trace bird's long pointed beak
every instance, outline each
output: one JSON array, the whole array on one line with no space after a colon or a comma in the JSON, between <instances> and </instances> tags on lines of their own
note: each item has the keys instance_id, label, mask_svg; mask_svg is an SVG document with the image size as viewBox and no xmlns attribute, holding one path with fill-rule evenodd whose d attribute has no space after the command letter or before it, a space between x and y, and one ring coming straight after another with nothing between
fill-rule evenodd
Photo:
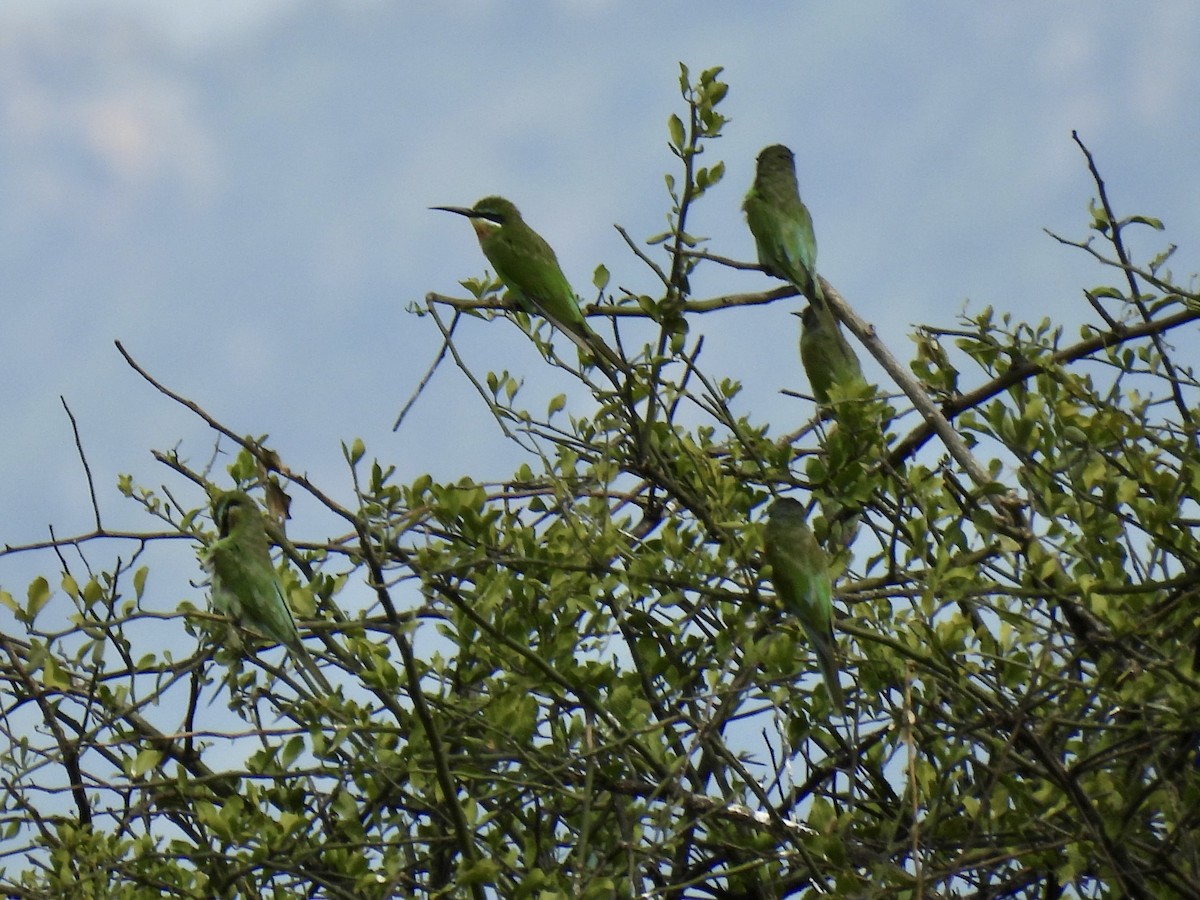
<instances>
[{"instance_id":1,"label":"bird's long pointed beak","mask_svg":"<svg viewBox=\"0 0 1200 900\"><path fill-rule=\"evenodd\" d=\"M470 208L447 206L435 206L428 209L452 212L470 218L480 218L479 214Z\"/></svg>"}]
</instances>

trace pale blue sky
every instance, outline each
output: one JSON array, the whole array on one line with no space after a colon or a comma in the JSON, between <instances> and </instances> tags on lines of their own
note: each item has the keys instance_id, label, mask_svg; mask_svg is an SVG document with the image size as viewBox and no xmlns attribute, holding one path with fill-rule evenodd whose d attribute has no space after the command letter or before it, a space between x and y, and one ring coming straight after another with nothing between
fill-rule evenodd
<instances>
[{"instance_id":1,"label":"pale blue sky","mask_svg":"<svg viewBox=\"0 0 1200 900\"><path fill-rule=\"evenodd\" d=\"M269 432L289 463L344 500L351 494L338 443L358 437L406 478L504 477L515 459L463 377L446 366L400 435L389 427L439 345L432 325L403 311L428 291L456 292L456 282L486 268L466 223L425 207L504 193L553 244L576 289L585 294L594 265L606 263L616 284L647 291L654 285L611 228L618 221L640 238L664 228L667 115L680 109L676 64L726 67L729 127L710 151L729 171L691 221L713 252L750 260L754 254L739 208L759 148L780 141L795 149L803 193L817 222L821 270L906 359L913 322L951 325L965 301L1075 323L1090 318L1079 291L1113 278L1048 238L1042 228L1084 237L1092 183L1069 133L1076 128L1095 154L1120 212L1161 216L1169 232L1134 243L1145 252L1177 241L1176 274L1195 272L1200 233L1200 56L1200 6L1184 3L823 3L419 3L248 4L13 0L0 8L0 287L7 324L0 338L0 418L10 436L0 454L0 542L20 543L91 527L84 484L59 395L75 410L110 527L148 524L113 488L120 471L151 485L180 483L148 455L176 444L198 464L212 447L206 428L137 379L111 346L116 337L159 378L240 432ZM787 431L811 411L777 391L805 387L796 355L793 303L703 319L709 371L745 380L745 404ZM512 326L469 322L461 346L485 365L525 370L531 399L561 389ZM699 297L771 286L764 276L703 266L691 284ZM46 558L0 561L0 586L21 594L29 574L50 569Z\"/></svg>"}]
</instances>

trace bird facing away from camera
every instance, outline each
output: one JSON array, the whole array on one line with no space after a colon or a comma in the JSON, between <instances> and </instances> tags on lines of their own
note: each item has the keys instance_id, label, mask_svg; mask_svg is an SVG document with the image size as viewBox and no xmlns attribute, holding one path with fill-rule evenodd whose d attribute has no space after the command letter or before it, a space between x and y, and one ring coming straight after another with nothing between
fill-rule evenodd
<instances>
[{"instance_id":1,"label":"bird facing away from camera","mask_svg":"<svg viewBox=\"0 0 1200 900\"><path fill-rule=\"evenodd\" d=\"M607 372L610 368L625 369L625 363L587 324L575 294L566 278L550 245L524 221L515 205L502 197L490 196L480 200L472 207L437 206L431 208L458 214L470 219L484 254L494 268L498 277L526 311L537 310Z\"/></svg>"},{"instance_id":2,"label":"bird facing away from camera","mask_svg":"<svg viewBox=\"0 0 1200 900\"><path fill-rule=\"evenodd\" d=\"M790 283L813 303L822 304L824 299L816 268L817 247L811 216L800 197L792 152L785 145L771 145L762 150L758 156L755 179L743 202L747 223L755 240L759 262L767 273Z\"/></svg>"},{"instance_id":3,"label":"bird facing away from camera","mask_svg":"<svg viewBox=\"0 0 1200 900\"><path fill-rule=\"evenodd\" d=\"M828 569L828 559L805 521L804 507L793 498L782 498L772 503L765 531L765 553L772 570L772 580L781 605L798 619L813 648L833 707L840 712L845 711L845 701L838 678L839 673L833 632L832 585Z\"/></svg>"},{"instance_id":4,"label":"bird facing away from camera","mask_svg":"<svg viewBox=\"0 0 1200 900\"><path fill-rule=\"evenodd\" d=\"M860 362L855 352L841 330L840 324L830 316L823 314L811 303L800 313L801 321L800 353L802 364L816 400L821 404L828 404L830 388L836 384L847 387L856 382L866 384Z\"/></svg>"}]
</instances>

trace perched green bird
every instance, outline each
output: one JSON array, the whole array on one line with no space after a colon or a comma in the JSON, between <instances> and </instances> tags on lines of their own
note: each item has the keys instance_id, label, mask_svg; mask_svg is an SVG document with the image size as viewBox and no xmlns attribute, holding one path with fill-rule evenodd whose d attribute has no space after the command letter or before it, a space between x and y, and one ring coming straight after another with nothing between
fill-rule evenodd
<instances>
[{"instance_id":1,"label":"perched green bird","mask_svg":"<svg viewBox=\"0 0 1200 900\"><path fill-rule=\"evenodd\" d=\"M839 682L833 631L832 586L826 555L805 522L804 507L793 498L782 498L772 503L765 531L765 550L777 596L785 609L797 616L814 650L831 700L835 708L845 710L845 701Z\"/></svg>"},{"instance_id":2,"label":"perched green bird","mask_svg":"<svg viewBox=\"0 0 1200 900\"><path fill-rule=\"evenodd\" d=\"M814 395L819 404L828 404L830 389L835 383L846 387L856 382L865 384L860 362L855 352L843 334L839 323L810 304L800 314L802 325L800 343L800 357Z\"/></svg>"},{"instance_id":3,"label":"perched green bird","mask_svg":"<svg viewBox=\"0 0 1200 900\"><path fill-rule=\"evenodd\" d=\"M755 179L742 204L749 228L755 239L759 261L765 272L789 282L812 302L820 304L824 299L816 269L817 246L811 216L800 197L792 152L785 145L772 145L762 150L758 156Z\"/></svg>"},{"instance_id":4,"label":"perched green bird","mask_svg":"<svg viewBox=\"0 0 1200 900\"><path fill-rule=\"evenodd\" d=\"M535 310L544 316L606 371L613 367L624 370L626 364L586 323L577 299L549 244L525 222L514 204L498 195L480 199L472 208L441 206L431 208L455 213L470 218L484 254L495 269L498 276L526 311Z\"/></svg>"},{"instance_id":5,"label":"perched green bird","mask_svg":"<svg viewBox=\"0 0 1200 900\"><path fill-rule=\"evenodd\" d=\"M236 623L249 625L267 637L285 645L316 683L309 686L333 693L332 689L317 665L302 645L296 625L271 558L265 520L257 504L243 491L218 492L212 499L213 519L218 529L219 538L207 550L207 562L212 574L212 602L216 610L230 616Z\"/></svg>"}]
</instances>

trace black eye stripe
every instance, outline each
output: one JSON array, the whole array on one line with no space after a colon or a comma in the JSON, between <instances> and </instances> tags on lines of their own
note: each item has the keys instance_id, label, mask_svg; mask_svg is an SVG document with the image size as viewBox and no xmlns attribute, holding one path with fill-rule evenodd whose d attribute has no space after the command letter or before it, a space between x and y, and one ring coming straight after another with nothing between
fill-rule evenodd
<instances>
[{"instance_id":1,"label":"black eye stripe","mask_svg":"<svg viewBox=\"0 0 1200 900\"><path fill-rule=\"evenodd\" d=\"M231 518L235 510L243 504L239 497L227 497L220 500L214 508L213 513L214 522L220 535L227 535L231 526Z\"/></svg>"}]
</instances>

